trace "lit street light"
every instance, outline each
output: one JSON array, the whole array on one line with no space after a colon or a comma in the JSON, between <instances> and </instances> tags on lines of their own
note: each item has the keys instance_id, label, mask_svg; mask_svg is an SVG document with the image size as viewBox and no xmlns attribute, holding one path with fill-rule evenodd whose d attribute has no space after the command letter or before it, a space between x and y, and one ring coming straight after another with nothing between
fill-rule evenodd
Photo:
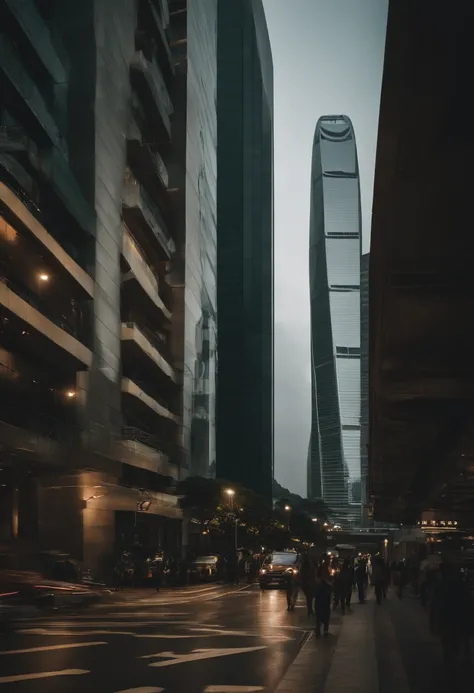
<instances>
[{"instance_id":1,"label":"lit street light","mask_svg":"<svg viewBox=\"0 0 474 693\"><path fill-rule=\"evenodd\" d=\"M234 504L235 490L231 488L228 488L223 491L228 497L230 501L231 512L234 510ZM238 525L237 514L235 514L234 533L235 547L236 551L238 547Z\"/></svg>"}]
</instances>

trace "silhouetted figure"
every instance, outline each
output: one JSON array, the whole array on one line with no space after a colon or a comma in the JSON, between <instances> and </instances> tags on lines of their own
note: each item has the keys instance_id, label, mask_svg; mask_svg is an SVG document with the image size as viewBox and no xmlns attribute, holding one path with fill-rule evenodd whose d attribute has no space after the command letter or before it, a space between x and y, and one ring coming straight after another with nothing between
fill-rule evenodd
<instances>
[{"instance_id":1,"label":"silhouetted figure","mask_svg":"<svg viewBox=\"0 0 474 693\"><path fill-rule=\"evenodd\" d=\"M313 609L316 585L316 578L314 566L308 556L305 556L300 567L300 582L302 590L305 596L308 616L313 615Z\"/></svg>"},{"instance_id":2,"label":"silhouetted figure","mask_svg":"<svg viewBox=\"0 0 474 693\"><path fill-rule=\"evenodd\" d=\"M354 573L351 565L349 559L345 559L339 571L336 575L334 582L335 606L336 608L339 603L344 614L346 609L350 607L354 577Z\"/></svg>"},{"instance_id":3,"label":"silhouetted figure","mask_svg":"<svg viewBox=\"0 0 474 693\"><path fill-rule=\"evenodd\" d=\"M455 673L460 659L468 661L470 657L470 633L474 612L471 593L468 585L462 578L460 571L457 567L445 562L440 567L438 579L434 586L430 609L430 626L432 631L440 636L445 665L450 673Z\"/></svg>"},{"instance_id":4,"label":"silhouetted figure","mask_svg":"<svg viewBox=\"0 0 474 693\"><path fill-rule=\"evenodd\" d=\"M365 603L365 599L368 582L368 577L367 566L365 561L361 559L358 563L355 569L355 581L357 586L359 601L361 604Z\"/></svg>"},{"instance_id":5,"label":"silhouetted figure","mask_svg":"<svg viewBox=\"0 0 474 693\"><path fill-rule=\"evenodd\" d=\"M329 627L331 608L331 603L332 583L328 572L327 565L323 563L318 570L318 576L316 584L315 597L316 627L315 633L316 637L321 637L321 628L323 627L325 636L329 635Z\"/></svg>"}]
</instances>

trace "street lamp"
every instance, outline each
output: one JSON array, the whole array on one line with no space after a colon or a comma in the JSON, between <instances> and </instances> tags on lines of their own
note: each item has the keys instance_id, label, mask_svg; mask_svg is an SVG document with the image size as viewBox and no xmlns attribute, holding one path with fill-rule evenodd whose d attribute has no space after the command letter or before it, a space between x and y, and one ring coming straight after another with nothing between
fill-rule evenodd
<instances>
[{"instance_id":1,"label":"street lamp","mask_svg":"<svg viewBox=\"0 0 474 693\"><path fill-rule=\"evenodd\" d=\"M290 513L291 511L291 506L287 505L285 505L284 508L285 512ZM290 517L288 514L287 530L289 531L290 529Z\"/></svg>"},{"instance_id":2,"label":"street lamp","mask_svg":"<svg viewBox=\"0 0 474 693\"><path fill-rule=\"evenodd\" d=\"M228 497L230 501L231 509L233 512L234 508L234 504L235 490L231 488L228 488L223 491ZM234 523L234 534L235 548L237 551L238 545L238 533L237 518L237 514L235 514Z\"/></svg>"}]
</instances>

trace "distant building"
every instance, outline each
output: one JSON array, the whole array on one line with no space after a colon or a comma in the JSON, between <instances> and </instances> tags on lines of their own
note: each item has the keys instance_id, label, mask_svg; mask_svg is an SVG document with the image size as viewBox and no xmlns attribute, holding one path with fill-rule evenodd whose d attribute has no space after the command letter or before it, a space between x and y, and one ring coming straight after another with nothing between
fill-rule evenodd
<instances>
[{"instance_id":1,"label":"distant building","mask_svg":"<svg viewBox=\"0 0 474 693\"><path fill-rule=\"evenodd\" d=\"M219 350L217 412L217 476L237 482L271 499L273 470L273 127L273 68L269 38L261 0L218 0L218 63L217 86L218 142L217 264L218 340Z\"/></svg>"},{"instance_id":2,"label":"distant building","mask_svg":"<svg viewBox=\"0 0 474 693\"><path fill-rule=\"evenodd\" d=\"M334 519L346 524L358 524L360 520L361 494L360 423L360 279L361 221L359 175L355 137L351 122L346 116L323 116L317 123L313 145L311 187L310 250L311 348L312 380L312 418L310 447L308 457L308 498L322 497L333 512Z\"/></svg>"}]
</instances>

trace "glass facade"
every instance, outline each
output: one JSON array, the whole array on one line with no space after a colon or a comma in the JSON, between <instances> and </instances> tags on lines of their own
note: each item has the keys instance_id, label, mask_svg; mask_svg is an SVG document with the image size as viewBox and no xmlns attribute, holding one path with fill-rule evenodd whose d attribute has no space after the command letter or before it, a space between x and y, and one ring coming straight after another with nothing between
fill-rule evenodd
<instances>
[{"instance_id":1,"label":"glass facade","mask_svg":"<svg viewBox=\"0 0 474 693\"><path fill-rule=\"evenodd\" d=\"M350 524L359 522L361 497L360 416L361 401L360 304L360 279L361 227L359 177L356 146L352 124L346 116L325 116L317 122L313 147L311 193L310 249L311 347L312 379L312 415L311 438L308 459L308 497L323 497L338 520Z\"/></svg>"},{"instance_id":2,"label":"glass facade","mask_svg":"<svg viewBox=\"0 0 474 693\"><path fill-rule=\"evenodd\" d=\"M215 474L215 420L217 347L216 294L216 235L217 121L216 110L217 64L216 48L217 0L196 0L186 3L179 1L170 4L171 13L185 17L186 26L174 37L178 45L174 52L178 59L175 110L176 139L183 135L185 150L177 150L179 171L170 186L176 184L185 194L180 214L181 236L180 254L175 262L175 304L176 312L174 330L180 360L183 366L181 461L185 473L207 477Z\"/></svg>"},{"instance_id":3,"label":"glass facade","mask_svg":"<svg viewBox=\"0 0 474 693\"><path fill-rule=\"evenodd\" d=\"M219 477L240 483L270 499L272 491L273 461L273 71L271 51L262 0L218 0L218 83L217 96L218 126L218 331L219 353L217 416L217 473Z\"/></svg>"}]
</instances>

